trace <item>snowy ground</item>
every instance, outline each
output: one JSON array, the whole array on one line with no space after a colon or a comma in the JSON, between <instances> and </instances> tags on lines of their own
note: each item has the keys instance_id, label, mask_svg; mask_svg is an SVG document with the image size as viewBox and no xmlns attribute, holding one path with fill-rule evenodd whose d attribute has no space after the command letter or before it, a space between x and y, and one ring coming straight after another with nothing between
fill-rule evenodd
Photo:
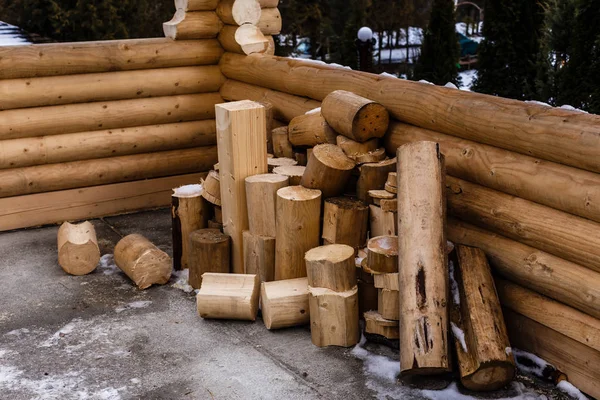
<instances>
[{"instance_id":1,"label":"snowy ground","mask_svg":"<svg viewBox=\"0 0 600 400\"><path fill-rule=\"evenodd\" d=\"M20 30L20 29L14 26L1 21L0 22L0 46L20 45L30 43L27 39Z\"/></svg>"}]
</instances>

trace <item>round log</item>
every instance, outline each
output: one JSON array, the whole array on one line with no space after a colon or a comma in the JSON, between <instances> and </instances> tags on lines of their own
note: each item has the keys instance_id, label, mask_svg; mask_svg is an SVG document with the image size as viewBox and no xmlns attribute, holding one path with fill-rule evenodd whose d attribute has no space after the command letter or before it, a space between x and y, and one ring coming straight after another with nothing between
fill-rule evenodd
<instances>
[{"instance_id":1,"label":"round log","mask_svg":"<svg viewBox=\"0 0 600 400\"><path fill-rule=\"evenodd\" d=\"M168 255L156 247L156 246L143 236L138 234L131 234L121 239L114 248L114 259L117 266L142 290L147 288L154 284L164 284L168 282L170 278L172 270L172 261Z\"/></svg>"},{"instance_id":2,"label":"round log","mask_svg":"<svg viewBox=\"0 0 600 400\"><path fill-rule=\"evenodd\" d=\"M398 271L398 236L378 236L369 240L367 246L368 251L367 256L367 263L370 269L378 273L393 273Z\"/></svg>"},{"instance_id":3,"label":"round log","mask_svg":"<svg viewBox=\"0 0 600 400\"><path fill-rule=\"evenodd\" d=\"M216 129L214 120L206 120L180 123L86 132L60 135L44 136L7 140L3 141L0 147L0 169L16 168L47 164L55 164L76 161L121 156L212 145L216 145Z\"/></svg>"},{"instance_id":4,"label":"round log","mask_svg":"<svg viewBox=\"0 0 600 400\"><path fill-rule=\"evenodd\" d=\"M215 146L188 149L90 160L10 169L0 170L0 197L6 197L84 187L190 173L195 173L206 170L217 160L217 151Z\"/></svg>"},{"instance_id":5,"label":"round log","mask_svg":"<svg viewBox=\"0 0 600 400\"><path fill-rule=\"evenodd\" d=\"M294 157L294 152L291 144L289 140L288 131L288 126L276 128L271 131L273 150L275 157L293 159Z\"/></svg>"},{"instance_id":6,"label":"round log","mask_svg":"<svg viewBox=\"0 0 600 400\"><path fill-rule=\"evenodd\" d=\"M344 191L346 183L350 178L352 171L355 167L355 163L345 155L341 149L335 145L329 144L323 144L314 147L310 157L304 174L301 181L301 185L308 188L321 190L324 198L332 197L341 195Z\"/></svg>"},{"instance_id":7,"label":"round log","mask_svg":"<svg viewBox=\"0 0 600 400\"><path fill-rule=\"evenodd\" d=\"M0 81L0 110L14 109L100 101L109 101L212 92L218 91L225 80L218 67L219 66L200 66L150 69L134 71L122 71L33 78L10 79Z\"/></svg>"},{"instance_id":8,"label":"round log","mask_svg":"<svg viewBox=\"0 0 600 400\"><path fill-rule=\"evenodd\" d=\"M385 289L378 289L378 311L381 316L386 319L396 321L400 320L399 300L399 296L400 292L395 290Z\"/></svg>"},{"instance_id":9,"label":"round log","mask_svg":"<svg viewBox=\"0 0 600 400\"><path fill-rule=\"evenodd\" d=\"M278 8L263 8L258 23L256 24L265 35L277 35L281 32L282 28L282 20L281 15Z\"/></svg>"},{"instance_id":10,"label":"round log","mask_svg":"<svg viewBox=\"0 0 600 400\"><path fill-rule=\"evenodd\" d=\"M384 185L390 172L396 171L396 158L388 160L386 160L376 163L370 163L359 165L359 176L356 187L357 197L362 201L368 204L372 201L368 194L369 190L381 189Z\"/></svg>"},{"instance_id":11,"label":"round log","mask_svg":"<svg viewBox=\"0 0 600 400\"><path fill-rule=\"evenodd\" d=\"M206 227L208 222L211 207L201 196L203 188L201 184L192 184L173 189L171 211L172 225L173 265L175 270L187 269L189 265L190 250L189 245L189 236L192 232Z\"/></svg>"},{"instance_id":12,"label":"round log","mask_svg":"<svg viewBox=\"0 0 600 400\"><path fill-rule=\"evenodd\" d=\"M336 292L326 288L315 288L309 286L309 299L312 343L317 346L322 347L334 345L344 347L350 347L356 345L360 339L359 326L358 295L358 291L357 287L344 292Z\"/></svg>"},{"instance_id":13,"label":"round log","mask_svg":"<svg viewBox=\"0 0 600 400\"><path fill-rule=\"evenodd\" d=\"M290 186L277 190L276 235L276 251L275 280L298 278L306 276L306 267L304 256L307 251L319 245L320 222L321 212L321 191L309 189L299 186Z\"/></svg>"},{"instance_id":14,"label":"round log","mask_svg":"<svg viewBox=\"0 0 600 400\"><path fill-rule=\"evenodd\" d=\"M260 293L260 283L257 276L253 275L222 273L205 273L202 278L203 282L197 297L197 310L199 315L203 318L245 320L255 321L258 309Z\"/></svg>"},{"instance_id":15,"label":"round log","mask_svg":"<svg viewBox=\"0 0 600 400\"><path fill-rule=\"evenodd\" d=\"M302 166L294 165L296 166L283 166L277 167L273 169L273 173L286 176L289 178L289 186L298 186L305 171L306 167Z\"/></svg>"},{"instance_id":16,"label":"round log","mask_svg":"<svg viewBox=\"0 0 600 400\"><path fill-rule=\"evenodd\" d=\"M362 143L374 138L380 138L384 136L387 130L389 122L389 116L387 110L380 104L350 92L341 90L337 90L332 92L324 99L321 107L323 115L331 127L338 133L358 142Z\"/></svg>"},{"instance_id":17,"label":"round log","mask_svg":"<svg viewBox=\"0 0 600 400\"><path fill-rule=\"evenodd\" d=\"M446 252L444 178L443 156L439 151L439 146L434 142L416 142L399 147L397 155L398 163L398 186L399 191L397 219L402 222L398 224L398 260L399 284L402 294L400 298L400 327L401 375L445 373L452 369L448 356L448 265Z\"/></svg>"},{"instance_id":18,"label":"round log","mask_svg":"<svg viewBox=\"0 0 600 400\"><path fill-rule=\"evenodd\" d=\"M358 164L370 163L374 163L382 161L386 158L386 153L384 148L381 148L365 153L348 156Z\"/></svg>"},{"instance_id":19,"label":"round log","mask_svg":"<svg viewBox=\"0 0 600 400\"><path fill-rule=\"evenodd\" d=\"M219 1L220 0L174 0L176 9L181 9L184 11L202 11L215 10Z\"/></svg>"},{"instance_id":20,"label":"round log","mask_svg":"<svg viewBox=\"0 0 600 400\"><path fill-rule=\"evenodd\" d=\"M217 4L216 12L219 17L225 24L242 26L243 24L257 25L261 17L261 7L257 0L222 0Z\"/></svg>"},{"instance_id":21,"label":"round log","mask_svg":"<svg viewBox=\"0 0 600 400\"><path fill-rule=\"evenodd\" d=\"M367 236L368 226L368 217L369 209L363 202L345 197L336 197L325 200L322 238L331 243L348 245L355 249L359 249L365 246Z\"/></svg>"},{"instance_id":22,"label":"round log","mask_svg":"<svg viewBox=\"0 0 600 400\"><path fill-rule=\"evenodd\" d=\"M100 259L100 252L94 227L90 222L86 221L79 224L71 224L67 222L63 223L59 229L57 237L58 251L58 262L62 269L69 274L74 275L85 275L90 273L95 270Z\"/></svg>"},{"instance_id":23,"label":"round log","mask_svg":"<svg viewBox=\"0 0 600 400\"><path fill-rule=\"evenodd\" d=\"M219 93L204 93L141 99L136 99L29 108L1 111L0 116L0 140L81 132L97 130L122 128L202 120L215 118L215 105L224 102Z\"/></svg>"},{"instance_id":24,"label":"round log","mask_svg":"<svg viewBox=\"0 0 600 400\"><path fill-rule=\"evenodd\" d=\"M351 289L356 286L357 282L354 249L349 246L341 244L332 244L313 248L305 253L306 266L308 281L308 285L312 287L327 288L337 292L343 292Z\"/></svg>"},{"instance_id":25,"label":"round log","mask_svg":"<svg viewBox=\"0 0 600 400\"><path fill-rule=\"evenodd\" d=\"M274 157L272 158L268 158L268 160L267 160L269 172L273 172L274 168L282 166L293 166L297 165L297 161L291 158L283 157L276 158Z\"/></svg>"},{"instance_id":26,"label":"round log","mask_svg":"<svg viewBox=\"0 0 600 400\"><path fill-rule=\"evenodd\" d=\"M263 53L267 51L269 44L268 40L256 26L247 24L241 26L233 25L227 25L219 32L218 40L226 51L247 55L255 53Z\"/></svg>"},{"instance_id":27,"label":"round log","mask_svg":"<svg viewBox=\"0 0 600 400\"><path fill-rule=\"evenodd\" d=\"M261 308L263 320L267 329L278 329L308 324L310 321L310 312L308 296L308 285L307 278L298 278L269 282L263 282L261 289Z\"/></svg>"},{"instance_id":28,"label":"round log","mask_svg":"<svg viewBox=\"0 0 600 400\"><path fill-rule=\"evenodd\" d=\"M170 21L163 23L163 31L165 36L174 40L207 39L216 38L224 24L214 11L204 11L188 12L178 9Z\"/></svg>"},{"instance_id":29,"label":"round log","mask_svg":"<svg viewBox=\"0 0 600 400\"><path fill-rule=\"evenodd\" d=\"M344 152L349 157L367 153L377 150L379 143L379 139L375 138L368 140L363 143L358 142L341 135L336 136L336 143Z\"/></svg>"},{"instance_id":30,"label":"round log","mask_svg":"<svg viewBox=\"0 0 600 400\"><path fill-rule=\"evenodd\" d=\"M271 237L276 237L277 232L276 227L276 207L278 190L289 185L289 179L286 175L273 174L263 174L250 176L245 179L245 183L248 215L249 229L252 234Z\"/></svg>"},{"instance_id":31,"label":"round log","mask_svg":"<svg viewBox=\"0 0 600 400\"><path fill-rule=\"evenodd\" d=\"M260 282L268 282L274 280L275 262L275 237L262 236L253 234L249 231L243 231L244 272L247 274L257 274Z\"/></svg>"},{"instance_id":32,"label":"round log","mask_svg":"<svg viewBox=\"0 0 600 400\"><path fill-rule=\"evenodd\" d=\"M188 264L189 266L189 284L195 289L200 289L202 282L202 275L207 272L220 273L230 273L230 266L231 238L217 229L202 229L191 232L188 238L189 252Z\"/></svg>"},{"instance_id":33,"label":"round log","mask_svg":"<svg viewBox=\"0 0 600 400\"><path fill-rule=\"evenodd\" d=\"M326 143L335 144L336 142L336 134L323 117L320 112L310 112L306 114L298 116L291 120L289 124L289 140L293 146L302 146L313 147L317 145Z\"/></svg>"},{"instance_id":34,"label":"round log","mask_svg":"<svg viewBox=\"0 0 600 400\"><path fill-rule=\"evenodd\" d=\"M219 173L215 170L211 170L206 177L206 179L201 181L203 188L201 195L205 199L212 204L216 206L221 206L220 181Z\"/></svg>"}]
</instances>

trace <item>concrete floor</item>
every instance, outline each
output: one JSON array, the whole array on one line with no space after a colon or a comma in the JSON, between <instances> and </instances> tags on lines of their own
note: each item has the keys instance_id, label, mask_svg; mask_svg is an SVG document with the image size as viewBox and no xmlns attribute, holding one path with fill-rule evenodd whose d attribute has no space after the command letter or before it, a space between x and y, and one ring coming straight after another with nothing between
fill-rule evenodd
<instances>
[{"instance_id":1,"label":"concrete floor","mask_svg":"<svg viewBox=\"0 0 600 400\"><path fill-rule=\"evenodd\" d=\"M90 275L79 277L66 275L56 263L56 226L0 233L0 385L0 399L303 399L432 398L445 399L456 393L420 390L425 389L442 390L451 380L441 379L402 385L396 381L397 353L383 346L366 343L369 352L338 348L318 348L312 345L308 327L269 332L259 318L255 323L202 320L195 312L195 296L172 286L174 278L169 284L139 292L119 270L100 267ZM171 239L169 210L154 211L94 220L102 254L110 254L120 237L132 233L141 233L170 254ZM520 382L503 391L489 394L484 398L557 398L562 396L526 378L520 378Z\"/></svg>"}]
</instances>

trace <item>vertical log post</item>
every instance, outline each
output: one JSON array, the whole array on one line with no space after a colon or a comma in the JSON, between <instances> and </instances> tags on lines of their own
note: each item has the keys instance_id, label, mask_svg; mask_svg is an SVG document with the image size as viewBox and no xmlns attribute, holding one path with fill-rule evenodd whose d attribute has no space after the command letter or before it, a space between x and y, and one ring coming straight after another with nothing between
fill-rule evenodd
<instances>
[{"instance_id":1,"label":"vertical log post","mask_svg":"<svg viewBox=\"0 0 600 400\"><path fill-rule=\"evenodd\" d=\"M437 142L415 142L401 146L397 152L398 168L398 256L399 287L402 294L399 301L400 317L400 375L425 374L448 372L451 368L448 356L448 273L445 232L444 163Z\"/></svg>"},{"instance_id":2,"label":"vertical log post","mask_svg":"<svg viewBox=\"0 0 600 400\"><path fill-rule=\"evenodd\" d=\"M202 275L207 272L222 273L230 273L230 237L217 229L201 229L193 232L188 236L190 250L188 262L189 266L189 284L195 289L200 289L202 282Z\"/></svg>"},{"instance_id":3,"label":"vertical log post","mask_svg":"<svg viewBox=\"0 0 600 400\"><path fill-rule=\"evenodd\" d=\"M284 175L274 174L270 173L250 176L245 179L245 184L248 214L249 230L252 234L264 236L275 237L276 233L276 209L277 191L282 188L288 186L289 182L289 178Z\"/></svg>"},{"instance_id":4,"label":"vertical log post","mask_svg":"<svg viewBox=\"0 0 600 400\"><path fill-rule=\"evenodd\" d=\"M337 197L325 200L322 238L329 243L340 244L344 244L353 247L356 251L360 248L364 247L367 238L369 209L363 202L345 197Z\"/></svg>"},{"instance_id":5,"label":"vertical log post","mask_svg":"<svg viewBox=\"0 0 600 400\"><path fill-rule=\"evenodd\" d=\"M338 196L342 194L355 166L354 161L347 157L341 149L335 145L329 144L322 144L314 147L307 164L306 169L301 180L301 185L308 188L321 190L323 198Z\"/></svg>"},{"instance_id":6,"label":"vertical log post","mask_svg":"<svg viewBox=\"0 0 600 400\"><path fill-rule=\"evenodd\" d=\"M232 272L237 273L242 273L244 269L243 254L243 231L248 230L248 220L245 182L245 178L251 175L267 173L267 154L266 119L264 107L255 102L245 100L215 105L218 148L221 198L223 217L224 232L231 236L232 256Z\"/></svg>"},{"instance_id":7,"label":"vertical log post","mask_svg":"<svg viewBox=\"0 0 600 400\"><path fill-rule=\"evenodd\" d=\"M459 304L454 303L450 313L451 323L457 355L461 382L468 389L478 391L487 391L496 390L504 386L515 377L515 364L512 354L506 350L510 345L502 311L495 287L493 278L484 252L477 248L458 245L457 250L458 265L454 270L453 280L457 283L458 296L453 296L454 302L459 299Z\"/></svg>"},{"instance_id":8,"label":"vertical log post","mask_svg":"<svg viewBox=\"0 0 600 400\"><path fill-rule=\"evenodd\" d=\"M198 184L188 185L173 189L171 212L172 222L173 262L173 266L175 270L187 269L189 266L188 262L189 256L189 237L192 232L196 230L206 228L209 218L210 210L210 206L201 196L202 190L202 186Z\"/></svg>"}]
</instances>

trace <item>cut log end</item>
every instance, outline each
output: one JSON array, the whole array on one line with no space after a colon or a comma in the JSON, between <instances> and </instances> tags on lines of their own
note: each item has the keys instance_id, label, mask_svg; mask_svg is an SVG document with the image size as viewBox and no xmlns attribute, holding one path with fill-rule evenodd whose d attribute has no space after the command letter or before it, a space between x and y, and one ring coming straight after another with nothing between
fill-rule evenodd
<instances>
[{"instance_id":1,"label":"cut log end","mask_svg":"<svg viewBox=\"0 0 600 400\"><path fill-rule=\"evenodd\" d=\"M301 201L311 201L320 198L321 194L319 190L310 189L300 186L289 186L278 190L277 195L282 198L287 200L296 202Z\"/></svg>"},{"instance_id":2,"label":"cut log end","mask_svg":"<svg viewBox=\"0 0 600 400\"><path fill-rule=\"evenodd\" d=\"M94 271L100 259L100 253L97 242L96 235L93 225L90 222L86 221L77 225L66 222L61 225L58 232L58 262L64 271L72 275L85 275Z\"/></svg>"},{"instance_id":3,"label":"cut log end","mask_svg":"<svg viewBox=\"0 0 600 400\"><path fill-rule=\"evenodd\" d=\"M273 173L289 177L289 184L292 186L300 185L301 179L305 171L306 167L297 165L291 166L283 166L277 167L273 169Z\"/></svg>"},{"instance_id":4,"label":"cut log end","mask_svg":"<svg viewBox=\"0 0 600 400\"><path fill-rule=\"evenodd\" d=\"M281 158L268 158L267 163L268 161L268 167L270 171L271 172L272 172L274 168L282 166L292 166L297 165L297 161L291 158L283 157L279 157Z\"/></svg>"},{"instance_id":5,"label":"cut log end","mask_svg":"<svg viewBox=\"0 0 600 400\"><path fill-rule=\"evenodd\" d=\"M338 146L330 144L324 144L313 147L312 156L316 157L318 160L326 166L338 170L351 170L355 167L355 163L348 157L345 154Z\"/></svg>"},{"instance_id":6,"label":"cut log end","mask_svg":"<svg viewBox=\"0 0 600 400\"><path fill-rule=\"evenodd\" d=\"M357 138L374 137L380 138L384 136L387 130L389 123L389 115L385 107L377 103L370 103L362 107L355 117L353 125L353 133Z\"/></svg>"},{"instance_id":7,"label":"cut log end","mask_svg":"<svg viewBox=\"0 0 600 400\"><path fill-rule=\"evenodd\" d=\"M490 391L499 390L514 379L516 372L514 364L510 362L496 361L482 363L479 369L473 374L461 378L461 382L467 389L475 391Z\"/></svg>"}]
</instances>

